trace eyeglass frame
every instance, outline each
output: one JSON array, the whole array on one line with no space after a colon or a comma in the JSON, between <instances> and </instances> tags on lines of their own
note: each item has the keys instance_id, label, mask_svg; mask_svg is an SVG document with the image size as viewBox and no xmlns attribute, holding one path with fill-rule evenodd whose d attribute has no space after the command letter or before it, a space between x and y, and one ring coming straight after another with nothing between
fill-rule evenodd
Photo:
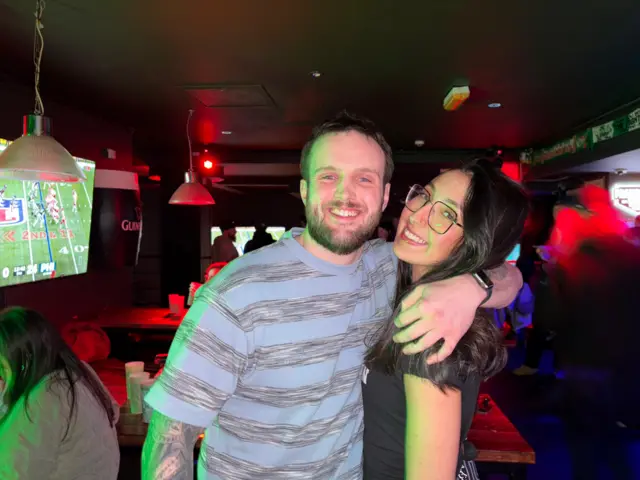
<instances>
[{"instance_id":1,"label":"eyeglass frame","mask_svg":"<svg viewBox=\"0 0 640 480\"><path fill-rule=\"evenodd\" d=\"M437 231L431 224L431 217L434 209L433 208L437 203L441 204L448 209L453 211L456 216L457 221L458 214L448 205L441 201L437 201L433 202L431 194L421 185L415 184L410 187L404 202L404 206L412 213L416 213L426 206L430 202L432 207L427 218L427 222L429 226L436 234L443 235L447 233L451 228L452 226L456 225L461 228L464 228L463 225L454 220L443 232ZM414 188L422 191L421 195L422 195L424 202L420 207L415 210L411 209L408 205L409 196L414 189Z\"/></svg>"}]
</instances>

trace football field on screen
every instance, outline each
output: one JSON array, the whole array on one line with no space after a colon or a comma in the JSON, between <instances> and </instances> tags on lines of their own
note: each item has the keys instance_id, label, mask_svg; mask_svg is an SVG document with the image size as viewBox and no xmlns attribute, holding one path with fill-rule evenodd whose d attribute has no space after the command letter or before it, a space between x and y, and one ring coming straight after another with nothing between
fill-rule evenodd
<instances>
[{"instance_id":1,"label":"football field on screen","mask_svg":"<svg viewBox=\"0 0 640 480\"><path fill-rule=\"evenodd\" d=\"M88 263L94 169L84 168L88 184L50 184L42 182L35 197L36 203L46 206L45 200L51 187L56 194L60 214L57 222L47 211L44 223L37 218L37 209L29 204L29 192L33 182L7 181L7 187L0 205L0 252L0 286L11 285L86 272ZM42 268L42 264L49 264L55 261L55 271L49 272L47 268ZM73 208L73 190L77 192L77 212ZM14 275L15 270L24 267L21 275ZM4 186L0 179L0 189ZM15 208L21 209L18 213Z\"/></svg>"}]
</instances>

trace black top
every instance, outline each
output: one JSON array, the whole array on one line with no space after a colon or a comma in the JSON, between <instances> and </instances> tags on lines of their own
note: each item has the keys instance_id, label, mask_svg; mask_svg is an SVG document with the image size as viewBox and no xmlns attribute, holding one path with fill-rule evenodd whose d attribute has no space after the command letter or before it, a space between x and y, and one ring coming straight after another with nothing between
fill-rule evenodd
<instances>
[{"instance_id":1,"label":"black top","mask_svg":"<svg viewBox=\"0 0 640 480\"><path fill-rule=\"evenodd\" d=\"M374 370L364 374L363 381L364 428L364 480L404 480L405 459L406 400L403 379L403 372L408 370L404 364L401 369L391 376ZM461 421L461 442L465 439L475 413L481 378L477 375L470 375L466 379L460 377L448 378L446 383L461 390L462 396ZM414 368L413 367L410 373L427 378ZM459 471L462 459L460 455L458 466Z\"/></svg>"}]
</instances>

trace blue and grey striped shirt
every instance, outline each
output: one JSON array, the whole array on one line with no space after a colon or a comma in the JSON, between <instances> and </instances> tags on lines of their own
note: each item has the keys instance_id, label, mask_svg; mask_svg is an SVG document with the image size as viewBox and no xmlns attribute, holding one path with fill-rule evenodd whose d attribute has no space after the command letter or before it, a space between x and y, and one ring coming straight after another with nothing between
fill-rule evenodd
<instances>
[{"instance_id":1,"label":"blue and grey striped shirt","mask_svg":"<svg viewBox=\"0 0 640 480\"><path fill-rule=\"evenodd\" d=\"M156 410L179 421L206 428L198 469L198 478L223 480L324 479L352 480L361 478L363 420L361 388L365 339L390 317L397 261L392 253L391 245L381 241L368 242L360 260L352 265L340 266L321 261L308 252L288 233L279 242L236 259L201 289L178 331L171 347L165 369L145 400Z\"/></svg>"}]
</instances>

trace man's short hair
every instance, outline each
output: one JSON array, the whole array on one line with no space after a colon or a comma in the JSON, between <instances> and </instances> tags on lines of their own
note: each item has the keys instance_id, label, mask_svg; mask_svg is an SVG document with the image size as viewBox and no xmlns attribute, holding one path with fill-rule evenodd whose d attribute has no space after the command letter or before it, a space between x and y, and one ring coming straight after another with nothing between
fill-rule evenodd
<instances>
[{"instance_id":1,"label":"man's short hair","mask_svg":"<svg viewBox=\"0 0 640 480\"><path fill-rule=\"evenodd\" d=\"M229 262L214 262L208 266L205 272L204 276L205 280L209 274L212 270L220 270L224 268L228 263Z\"/></svg>"},{"instance_id":2,"label":"man's short hair","mask_svg":"<svg viewBox=\"0 0 640 480\"><path fill-rule=\"evenodd\" d=\"M228 230L232 229L236 227L235 222L231 221L225 221L220 224L220 229L223 233Z\"/></svg>"},{"instance_id":3,"label":"man's short hair","mask_svg":"<svg viewBox=\"0 0 640 480\"><path fill-rule=\"evenodd\" d=\"M309 158L313 147L317 140L325 135L335 133L344 133L354 131L359 133L376 142L385 154L385 167L383 179L383 184L389 183L393 174L394 166L391 148L381 132L371 120L357 116L346 111L342 111L338 115L331 119L314 128L310 138L302 149L300 166L302 178L309 182Z\"/></svg>"}]
</instances>

